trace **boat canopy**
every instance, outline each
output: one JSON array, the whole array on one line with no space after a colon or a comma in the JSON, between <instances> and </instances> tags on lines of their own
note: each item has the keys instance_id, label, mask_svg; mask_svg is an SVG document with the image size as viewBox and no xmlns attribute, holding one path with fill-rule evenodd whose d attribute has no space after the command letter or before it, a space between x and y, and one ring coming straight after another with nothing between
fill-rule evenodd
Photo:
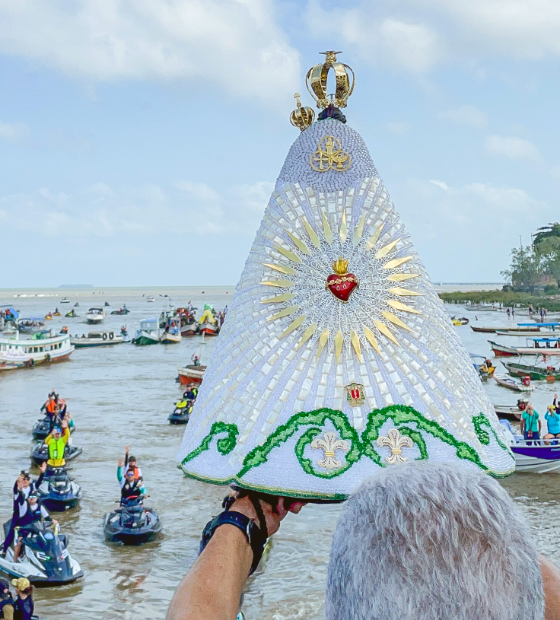
<instances>
[{"instance_id":1,"label":"boat canopy","mask_svg":"<svg viewBox=\"0 0 560 620\"><path fill-rule=\"evenodd\" d=\"M159 327L159 323L158 319L152 318L147 318L149 319L144 319L140 321L140 329L143 330L158 329Z\"/></svg>"},{"instance_id":2,"label":"boat canopy","mask_svg":"<svg viewBox=\"0 0 560 620\"><path fill-rule=\"evenodd\" d=\"M23 317L19 318L19 322L28 321L39 321L43 322L44 321L44 317L42 316L40 317Z\"/></svg>"},{"instance_id":3,"label":"boat canopy","mask_svg":"<svg viewBox=\"0 0 560 620\"><path fill-rule=\"evenodd\" d=\"M19 316L19 312L9 305L0 305L0 309L7 308L12 315L16 318L20 317Z\"/></svg>"},{"instance_id":4,"label":"boat canopy","mask_svg":"<svg viewBox=\"0 0 560 620\"><path fill-rule=\"evenodd\" d=\"M102 313L104 309L95 307L89 309L88 312L95 312Z\"/></svg>"},{"instance_id":5,"label":"boat canopy","mask_svg":"<svg viewBox=\"0 0 560 620\"><path fill-rule=\"evenodd\" d=\"M528 339L531 340L535 342L558 342L559 340L559 338L532 338Z\"/></svg>"},{"instance_id":6,"label":"boat canopy","mask_svg":"<svg viewBox=\"0 0 560 620\"><path fill-rule=\"evenodd\" d=\"M560 322L551 322L549 323L518 323L517 325L520 327L549 327L560 326Z\"/></svg>"}]
</instances>

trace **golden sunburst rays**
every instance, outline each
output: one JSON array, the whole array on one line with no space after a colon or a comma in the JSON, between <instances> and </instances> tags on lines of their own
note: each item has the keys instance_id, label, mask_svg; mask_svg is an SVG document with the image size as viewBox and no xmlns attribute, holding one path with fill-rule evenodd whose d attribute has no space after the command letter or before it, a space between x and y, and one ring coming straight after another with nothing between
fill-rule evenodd
<instances>
[{"instance_id":1,"label":"golden sunburst rays","mask_svg":"<svg viewBox=\"0 0 560 620\"><path fill-rule=\"evenodd\" d=\"M350 228L345 209L333 224L333 218L320 209L320 224L314 219L310 223L304 215L300 217L301 225L292 231L286 224L284 231L287 236L284 242L277 239L269 260L263 266L279 274L278 278L271 277L260 283L267 286L286 290L260 301L264 304L283 304L267 318L267 322L285 319L291 321L277 338L282 339L299 329L299 336L294 340L293 347L296 352L309 342L316 348L315 359L319 359L326 347L330 345L336 363L340 363L343 351L348 355L355 355L360 363L364 363L364 348L370 346L378 355L382 355L383 341L401 347L399 331L414 332L406 320L406 316L423 314L418 310L405 302L423 294L400 284L419 277L420 273L409 272L414 254L404 255L406 246L398 245L403 241L403 236L383 241L387 227L387 221L368 231L367 214L363 214ZM301 299L297 305L293 300L300 294L294 289L295 281L290 278L319 250L326 248L325 243L330 246L340 243L342 247L353 247L352 255L357 252L356 256L370 256L368 263L376 263L379 276L379 299L381 305L376 312L357 316L354 322L345 320L344 327L327 327L329 321L310 315L311 325L307 319L306 305ZM321 305L321 299L317 298L316 303Z\"/></svg>"}]
</instances>

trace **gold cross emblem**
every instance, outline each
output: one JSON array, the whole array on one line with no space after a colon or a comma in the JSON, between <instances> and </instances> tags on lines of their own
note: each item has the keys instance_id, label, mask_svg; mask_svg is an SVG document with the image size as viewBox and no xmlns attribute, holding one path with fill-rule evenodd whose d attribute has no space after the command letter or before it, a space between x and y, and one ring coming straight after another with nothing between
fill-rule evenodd
<instances>
[{"instance_id":1,"label":"gold cross emblem","mask_svg":"<svg viewBox=\"0 0 560 620\"><path fill-rule=\"evenodd\" d=\"M351 156L343 150L339 139L332 136L325 136L319 142L317 150L310 156L310 166L316 171L321 172L325 172L331 169L342 172L347 170L351 164Z\"/></svg>"}]
</instances>

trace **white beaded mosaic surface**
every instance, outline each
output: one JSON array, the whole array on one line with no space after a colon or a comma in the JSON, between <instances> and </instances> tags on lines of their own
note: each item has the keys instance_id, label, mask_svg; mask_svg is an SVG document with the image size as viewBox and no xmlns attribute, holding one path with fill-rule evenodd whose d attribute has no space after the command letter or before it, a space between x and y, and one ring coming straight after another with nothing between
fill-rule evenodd
<instances>
[{"instance_id":1,"label":"white beaded mosaic surface","mask_svg":"<svg viewBox=\"0 0 560 620\"><path fill-rule=\"evenodd\" d=\"M370 412L394 405L406 405L475 450L484 466L499 476L513 470L513 456L496 441L503 433L470 359L429 280L360 136L352 128L332 119L317 122L301 134L291 148L258 231L208 368L183 440L179 461L199 450L182 468L189 474L215 482L235 480L251 450L265 444L278 427L291 422L296 414L327 408L342 413L359 435L365 430ZM303 424L268 452L264 460L236 479L249 486L294 494L298 492L326 496L349 493L380 466L364 456L345 470L345 459L353 442L338 437L339 430L328 420L317 426L317 438L298 450L298 441L314 424ZM336 137L353 160L347 171L316 172L308 163L320 140L328 135ZM360 284L344 304L325 287L338 257L343 257ZM429 458L447 461L460 460L468 467L478 467L471 461L458 458L456 448L422 431ZM226 435L212 437L203 451L199 448L217 421L236 426L238 433L233 451L219 451L217 442ZM471 418L484 413L496 434L483 446ZM364 385L364 403L354 408L348 404L346 386L352 383ZM392 453L387 440L375 449L384 462L393 455L391 462L402 462L397 450ZM419 458L419 446L402 439L404 458ZM389 419L380 432L385 435L396 425ZM304 471L303 460L310 462L314 473Z\"/></svg>"}]
</instances>

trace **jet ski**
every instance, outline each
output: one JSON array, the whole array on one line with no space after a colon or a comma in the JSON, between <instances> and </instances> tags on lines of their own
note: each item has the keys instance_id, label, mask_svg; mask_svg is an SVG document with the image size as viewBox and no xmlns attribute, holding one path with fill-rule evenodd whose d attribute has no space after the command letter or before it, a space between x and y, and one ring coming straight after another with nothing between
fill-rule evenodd
<instances>
[{"instance_id":1,"label":"jet ski","mask_svg":"<svg viewBox=\"0 0 560 620\"><path fill-rule=\"evenodd\" d=\"M125 315L131 312L130 311L128 308L124 307L125 308L121 308L118 310L111 311L111 314L114 315Z\"/></svg>"},{"instance_id":2,"label":"jet ski","mask_svg":"<svg viewBox=\"0 0 560 620\"><path fill-rule=\"evenodd\" d=\"M75 318L79 316L74 310L73 308L72 310L65 314L65 318Z\"/></svg>"},{"instance_id":3,"label":"jet ski","mask_svg":"<svg viewBox=\"0 0 560 620\"><path fill-rule=\"evenodd\" d=\"M32 461L35 465L39 466L48 460L48 446L42 442L38 442L31 448L31 457ZM74 459L82 453L82 448L73 446L67 444L65 448L64 458L67 461Z\"/></svg>"},{"instance_id":4,"label":"jet ski","mask_svg":"<svg viewBox=\"0 0 560 620\"><path fill-rule=\"evenodd\" d=\"M55 512L63 512L68 509L74 508L79 502L82 497L82 492L80 487L68 474L65 468L49 468L46 471L38 488L39 497L46 509Z\"/></svg>"},{"instance_id":5,"label":"jet ski","mask_svg":"<svg viewBox=\"0 0 560 620\"><path fill-rule=\"evenodd\" d=\"M155 538L162 530L162 526L158 515L156 511L150 508L145 508L142 503L144 496L133 496L123 501L122 499L120 508L110 513L106 513L104 517L103 528L107 542L121 542L127 545L141 544Z\"/></svg>"},{"instance_id":6,"label":"jet ski","mask_svg":"<svg viewBox=\"0 0 560 620\"><path fill-rule=\"evenodd\" d=\"M58 525L53 526L48 523L37 522L34 526L36 534L24 538L22 550L17 562L14 562L14 545L8 549L5 557L0 557L0 571L15 577L25 577L35 586L64 585L83 577L83 572L78 562L73 559L67 550L68 536L59 533ZM4 535L7 536L11 521L4 524Z\"/></svg>"},{"instance_id":7,"label":"jet ski","mask_svg":"<svg viewBox=\"0 0 560 620\"><path fill-rule=\"evenodd\" d=\"M171 424L187 424L193 409L194 402L190 400L183 400L176 403L174 411L169 415L168 420Z\"/></svg>"},{"instance_id":8,"label":"jet ski","mask_svg":"<svg viewBox=\"0 0 560 620\"><path fill-rule=\"evenodd\" d=\"M42 440L46 438L52 429L55 424L51 422L51 418L47 415L42 419L38 420L38 422L33 426L32 433L33 439ZM69 427L71 433L75 431L75 426L73 420L70 420Z\"/></svg>"}]
</instances>

